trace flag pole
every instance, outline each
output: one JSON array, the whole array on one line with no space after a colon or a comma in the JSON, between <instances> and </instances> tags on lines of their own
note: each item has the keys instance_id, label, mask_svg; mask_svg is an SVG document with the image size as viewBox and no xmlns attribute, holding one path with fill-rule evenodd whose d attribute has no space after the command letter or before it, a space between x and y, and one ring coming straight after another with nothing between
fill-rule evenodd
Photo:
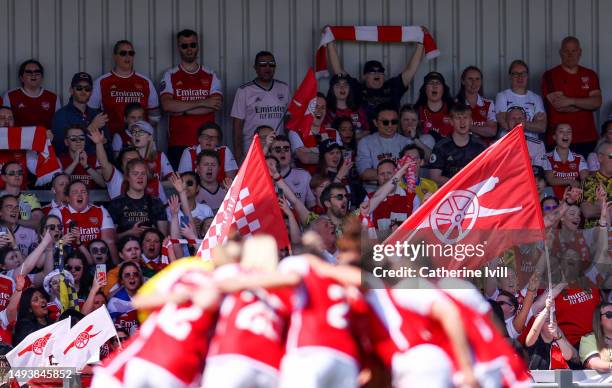
<instances>
[{"instance_id":1,"label":"flag pole","mask_svg":"<svg viewBox=\"0 0 612 388\"><path fill-rule=\"evenodd\" d=\"M547 271L548 283L548 296L551 300L552 298L552 286L553 288L552 281L552 272L551 267L548 247L547 243L547 239L545 237L544 243L546 262ZM549 312L550 316L550 322L554 322L554 312L552 308L551 308Z\"/></svg>"},{"instance_id":2,"label":"flag pole","mask_svg":"<svg viewBox=\"0 0 612 388\"><path fill-rule=\"evenodd\" d=\"M278 135L279 133L279 129L281 126L285 121L285 119L287 116L289 104L286 105L288 106L286 106L283 114L279 122L275 128L274 131L274 133Z\"/></svg>"}]
</instances>

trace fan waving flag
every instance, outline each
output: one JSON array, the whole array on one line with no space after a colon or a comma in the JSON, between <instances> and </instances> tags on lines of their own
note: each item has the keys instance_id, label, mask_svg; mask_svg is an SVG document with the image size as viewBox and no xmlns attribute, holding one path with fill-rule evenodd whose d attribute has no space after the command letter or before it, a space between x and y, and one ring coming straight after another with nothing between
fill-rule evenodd
<instances>
[{"instance_id":1,"label":"fan waving flag","mask_svg":"<svg viewBox=\"0 0 612 388\"><path fill-rule=\"evenodd\" d=\"M258 135L255 135L245 160L239 170L199 248L196 254L204 259L210 259L212 248L225 243L232 229L238 232L243 237L261 233L272 235L276 240L279 249L285 249L290 247L288 235L274 188L262 150Z\"/></svg>"},{"instance_id":2,"label":"fan waving flag","mask_svg":"<svg viewBox=\"0 0 612 388\"><path fill-rule=\"evenodd\" d=\"M388 245L410 244L420 249L420 256L430 257L436 266L451 269L475 269L479 268L511 246L545 240L545 233L539 200L522 126L518 125L508 134L485 150L438 190L384 242Z\"/></svg>"},{"instance_id":3,"label":"fan waving flag","mask_svg":"<svg viewBox=\"0 0 612 388\"><path fill-rule=\"evenodd\" d=\"M50 182L54 174L61 172L61 167L59 161L56 156L54 149L47 137L47 132L44 127L36 126L28 126L26 127L0 127L0 150L31 150L37 152L38 156L35 173L37 177L36 186L43 185Z\"/></svg>"},{"instance_id":4,"label":"fan waving flag","mask_svg":"<svg viewBox=\"0 0 612 388\"><path fill-rule=\"evenodd\" d=\"M59 366L81 368L85 366L87 362L109 338L117 335L115 327L106 307L104 305L86 316L71 328L68 333L55 341L53 348L53 354Z\"/></svg>"},{"instance_id":5,"label":"fan waving flag","mask_svg":"<svg viewBox=\"0 0 612 388\"><path fill-rule=\"evenodd\" d=\"M286 128L299 132L302 131L306 132L310 131L311 126L314 119L314 111L316 103L317 83L313 69L309 68L308 72L300 85L296 91L286 111L290 114L290 118L286 124Z\"/></svg>"},{"instance_id":6,"label":"fan waving flag","mask_svg":"<svg viewBox=\"0 0 612 388\"><path fill-rule=\"evenodd\" d=\"M21 367L40 367L50 365L49 360L49 356L51 356L54 342L57 338L69 332L70 328L70 318L68 318L50 325L30 334L25 338L12 350L5 355L12 368Z\"/></svg>"}]
</instances>

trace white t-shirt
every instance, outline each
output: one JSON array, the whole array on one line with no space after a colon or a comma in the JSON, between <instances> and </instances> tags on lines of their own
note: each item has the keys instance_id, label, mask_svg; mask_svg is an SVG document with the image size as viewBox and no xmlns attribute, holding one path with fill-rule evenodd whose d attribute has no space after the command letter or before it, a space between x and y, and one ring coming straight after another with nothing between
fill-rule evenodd
<instances>
[{"instance_id":1,"label":"white t-shirt","mask_svg":"<svg viewBox=\"0 0 612 388\"><path fill-rule=\"evenodd\" d=\"M538 95L530 91L523 95L517 94L510 89L507 89L497 94L495 102L495 111L498 113L507 112L511 107L520 106L526 111L528 121L532 121L535 115L541 112L545 112L545 110L542 98ZM538 134L531 132L524 132L532 137L538 138Z\"/></svg>"},{"instance_id":2,"label":"white t-shirt","mask_svg":"<svg viewBox=\"0 0 612 388\"><path fill-rule=\"evenodd\" d=\"M250 145L253 138L255 129L261 125L266 125L276 129L283 117L284 112L291 98L290 90L287 84L281 81L273 80L270 89L265 89L254 81L249 82L239 87L236 93L231 112L231 117L244 120L243 133L243 144L246 151Z\"/></svg>"},{"instance_id":3,"label":"white t-shirt","mask_svg":"<svg viewBox=\"0 0 612 388\"><path fill-rule=\"evenodd\" d=\"M544 168L544 164L546 160L546 153L544 143L540 140L526 135L526 141L528 148L528 152L530 156L532 166L538 166Z\"/></svg>"}]
</instances>

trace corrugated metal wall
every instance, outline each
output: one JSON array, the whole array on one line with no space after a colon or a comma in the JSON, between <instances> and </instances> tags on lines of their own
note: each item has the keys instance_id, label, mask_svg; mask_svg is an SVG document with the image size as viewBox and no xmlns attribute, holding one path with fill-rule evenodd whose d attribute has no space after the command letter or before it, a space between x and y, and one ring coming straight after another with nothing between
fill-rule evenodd
<instances>
[{"instance_id":1,"label":"corrugated metal wall","mask_svg":"<svg viewBox=\"0 0 612 388\"><path fill-rule=\"evenodd\" d=\"M39 59L46 68L46 87L58 92L65 102L71 75L80 70L88 71L95 77L111 68L111 46L118 39L129 39L136 45L136 69L158 82L164 70L178 62L173 35L180 29L191 28L201 33L201 62L215 70L222 80L226 99L224 123L228 129L227 118L236 88L253 77L252 64L254 53L265 49L274 52L278 63L277 77L295 87L313 61L314 52L319 40L321 27L325 25L426 25L433 32L442 54L437 60L423 64L416 77L416 88L420 87L424 73L434 69L443 73L454 91L458 88L461 69L473 63L484 71L485 96L490 97L508 85L507 66L513 59L522 58L530 65L531 88L539 91L539 78L544 69L559 63L558 52L560 39L569 34L575 35L582 41L583 53L582 64L598 71L605 100L612 87L612 53L606 40L612 35L612 1L608 0L0 0L0 92L18 85L17 69L20 62L31 57ZM346 69L356 76L366 59L381 59L392 75L404 68L412 49L405 45L358 44L350 43L341 45L341 53ZM405 95L406 102L415 100L415 88ZM606 99L600 117L607 115L610 101Z\"/></svg>"}]
</instances>

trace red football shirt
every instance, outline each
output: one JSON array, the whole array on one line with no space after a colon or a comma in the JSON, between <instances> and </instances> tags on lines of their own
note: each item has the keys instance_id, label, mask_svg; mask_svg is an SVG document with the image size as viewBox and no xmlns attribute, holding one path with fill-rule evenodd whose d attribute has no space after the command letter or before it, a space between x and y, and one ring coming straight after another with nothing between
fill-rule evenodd
<instances>
[{"instance_id":1,"label":"red football shirt","mask_svg":"<svg viewBox=\"0 0 612 388\"><path fill-rule=\"evenodd\" d=\"M91 97L88 103L89 106L95 109L102 109L108 116L109 120L107 126L112 136L125 128L124 115L124 111L127 104L132 103L140 103L145 109L145 115L148 110L158 108L159 104L158 97L154 86L151 80L141 74L134 72L128 77L119 76L113 72L109 72L95 80Z\"/></svg>"},{"instance_id":2,"label":"red football shirt","mask_svg":"<svg viewBox=\"0 0 612 388\"><path fill-rule=\"evenodd\" d=\"M182 67L178 66L166 71L163 78L160 95L169 94L176 100L190 102L204 100L213 95L218 95L222 96L221 83L214 72L201 66L196 71L192 73L185 71ZM170 115L169 122L169 146L192 146L197 139L197 132L199 127L203 124L209 122L215 122L215 116L213 112L201 115L194 114Z\"/></svg>"},{"instance_id":3,"label":"red football shirt","mask_svg":"<svg viewBox=\"0 0 612 388\"><path fill-rule=\"evenodd\" d=\"M558 325L570 343L575 344L579 342L582 336L592 332L592 322L593 312L595 308L601 301L601 297L597 288L593 287L586 290L579 288L567 288L555 298L555 306Z\"/></svg>"},{"instance_id":4,"label":"red football shirt","mask_svg":"<svg viewBox=\"0 0 612 388\"><path fill-rule=\"evenodd\" d=\"M427 134L431 131L436 132L445 137L449 136L453 131L452 123L448 114L448 107L444 103L443 108L436 112L431 111L426 105L419 107L419 118L421 122L423 130L423 133Z\"/></svg>"},{"instance_id":5,"label":"red football shirt","mask_svg":"<svg viewBox=\"0 0 612 388\"><path fill-rule=\"evenodd\" d=\"M570 124L573 130L573 143L581 143L595 141L598 139L598 132L595 123L593 112L588 110L581 110L577 112L566 113L557 111L551 106L546 97L551 92L562 91L565 96L581 98L588 97L590 92L600 89L599 80L597 74L592 70L579 66L577 74L569 73L563 69L561 65L559 65L545 72L542 78L542 97L546 104L548 115L548 121L547 144L554 144L552 137L554 129L559 123L566 123Z\"/></svg>"},{"instance_id":6,"label":"red football shirt","mask_svg":"<svg viewBox=\"0 0 612 388\"><path fill-rule=\"evenodd\" d=\"M78 162L70 176L70 181L79 180L85 183L88 189L100 188L93 180L82 165ZM59 158L61 165L64 170L72 164L73 160L70 154L62 154ZM97 160L95 155L88 155L87 162L89 166L95 169L97 164Z\"/></svg>"},{"instance_id":7,"label":"red football shirt","mask_svg":"<svg viewBox=\"0 0 612 388\"><path fill-rule=\"evenodd\" d=\"M35 96L29 96L21 87L7 92L4 97L4 103L12 109L15 122L15 126L42 126L46 128L51 128L54 113L60 108L60 104L59 99L56 94L45 89L41 89L40 93Z\"/></svg>"}]
</instances>

